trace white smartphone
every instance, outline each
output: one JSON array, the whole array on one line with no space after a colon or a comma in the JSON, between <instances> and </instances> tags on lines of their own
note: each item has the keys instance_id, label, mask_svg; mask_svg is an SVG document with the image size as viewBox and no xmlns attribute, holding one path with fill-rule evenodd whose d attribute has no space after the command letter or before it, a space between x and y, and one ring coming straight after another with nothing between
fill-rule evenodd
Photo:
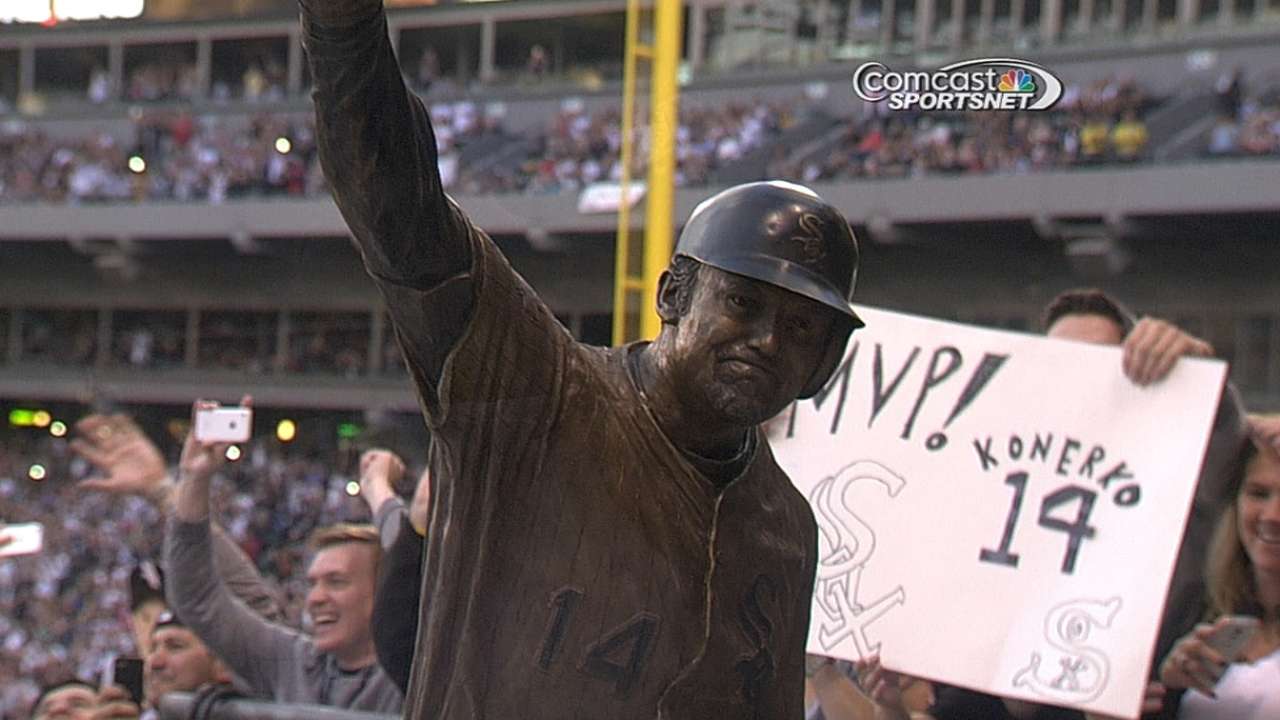
<instances>
[{"instance_id":1,"label":"white smartphone","mask_svg":"<svg viewBox=\"0 0 1280 720\"><path fill-rule=\"evenodd\" d=\"M0 546L0 557L8 557L29 555L41 553L43 546L44 527L41 523L32 522L9 525L0 525L0 535L9 537L9 542Z\"/></svg>"},{"instance_id":2,"label":"white smartphone","mask_svg":"<svg viewBox=\"0 0 1280 720\"><path fill-rule=\"evenodd\" d=\"M197 410L195 415L193 432L196 440L207 443L214 442L244 442L250 439L252 427L252 412L250 408L235 406L237 407L216 407Z\"/></svg>"},{"instance_id":3,"label":"white smartphone","mask_svg":"<svg viewBox=\"0 0 1280 720\"><path fill-rule=\"evenodd\" d=\"M1247 644L1260 627L1260 621L1255 617L1236 615L1227 617L1227 623L1208 639L1207 644L1220 654L1229 662L1235 662L1240 658Z\"/></svg>"}]
</instances>

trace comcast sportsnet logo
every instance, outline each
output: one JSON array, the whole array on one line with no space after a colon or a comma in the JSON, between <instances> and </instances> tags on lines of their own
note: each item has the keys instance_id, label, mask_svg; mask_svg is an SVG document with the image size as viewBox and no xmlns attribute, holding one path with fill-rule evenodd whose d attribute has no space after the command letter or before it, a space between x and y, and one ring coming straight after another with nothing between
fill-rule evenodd
<instances>
[{"instance_id":1,"label":"comcast sportsnet logo","mask_svg":"<svg viewBox=\"0 0 1280 720\"><path fill-rule=\"evenodd\" d=\"M857 68L852 76L852 87L855 94L865 101L874 103L885 102L890 110L944 111L1019 110L1039 111L1051 108L1062 96L1063 88L1061 80L1043 66L1024 60L1009 58L984 58L959 62L931 71L895 71L878 62L868 62Z\"/></svg>"}]
</instances>

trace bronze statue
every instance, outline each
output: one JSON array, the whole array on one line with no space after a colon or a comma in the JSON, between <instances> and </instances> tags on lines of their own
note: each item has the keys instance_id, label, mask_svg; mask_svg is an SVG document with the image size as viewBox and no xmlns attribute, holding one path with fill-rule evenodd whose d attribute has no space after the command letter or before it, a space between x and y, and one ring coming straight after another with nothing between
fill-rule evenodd
<instances>
[{"instance_id":1,"label":"bronze statue","mask_svg":"<svg viewBox=\"0 0 1280 720\"><path fill-rule=\"evenodd\" d=\"M825 386L859 320L849 303L858 264L857 244L845 219L810 190L785 183L755 183L729 189L700 205L688 222L657 296L663 327L657 340L610 350L575 342L480 229L442 192L429 114L405 86L388 38L380 0L300 0L312 72L321 162L366 265L385 298L431 430L432 512L425 554L418 640L406 706L409 718L580 718L584 720L794 718L803 714L803 663L816 558L816 529L809 506L778 467L756 424Z\"/></svg>"}]
</instances>

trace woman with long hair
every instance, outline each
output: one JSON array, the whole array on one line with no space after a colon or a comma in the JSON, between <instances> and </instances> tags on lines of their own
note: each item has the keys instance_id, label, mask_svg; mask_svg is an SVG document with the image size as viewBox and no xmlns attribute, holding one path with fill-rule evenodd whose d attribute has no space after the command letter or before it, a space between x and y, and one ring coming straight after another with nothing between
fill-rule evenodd
<instances>
[{"instance_id":1,"label":"woman with long hair","mask_svg":"<svg viewBox=\"0 0 1280 720\"><path fill-rule=\"evenodd\" d=\"M1174 702L1179 720L1274 720L1280 717L1280 447L1276 416L1254 419L1255 437L1242 452L1233 501L1224 509L1210 548L1206 571L1207 620L1179 641L1161 664L1161 680L1170 690L1185 689L1180 702ZM1229 625L1231 616L1257 617L1261 624L1235 657L1226 657L1213 647L1216 635Z\"/></svg>"}]
</instances>

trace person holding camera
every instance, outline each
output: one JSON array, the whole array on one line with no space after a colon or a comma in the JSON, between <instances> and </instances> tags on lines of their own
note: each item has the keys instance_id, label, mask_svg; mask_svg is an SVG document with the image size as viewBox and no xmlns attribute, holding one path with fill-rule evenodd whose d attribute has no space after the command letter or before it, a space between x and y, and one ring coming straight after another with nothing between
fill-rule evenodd
<instances>
[{"instance_id":1,"label":"person holding camera","mask_svg":"<svg viewBox=\"0 0 1280 720\"><path fill-rule=\"evenodd\" d=\"M1221 513L1206 563L1208 620L1181 638L1160 665L1160 679L1176 692L1169 716L1184 720L1259 720L1280 717L1280 510L1280 416L1251 416L1254 438L1240 454L1238 470L1232 482L1233 500Z\"/></svg>"},{"instance_id":2,"label":"person holding camera","mask_svg":"<svg viewBox=\"0 0 1280 720\"><path fill-rule=\"evenodd\" d=\"M377 530L371 526L342 524L319 529L312 535L306 610L313 626L310 635L266 620L237 601L213 569L210 523L210 484L213 476L226 461L228 443L202 442L191 433L184 443L173 510L166 527L167 594L171 609L255 692L279 702L318 704L346 709L391 713L398 712L404 699L399 689L377 663L371 632L374 583L381 554ZM193 412L214 404L196 402Z\"/></svg>"}]
</instances>

